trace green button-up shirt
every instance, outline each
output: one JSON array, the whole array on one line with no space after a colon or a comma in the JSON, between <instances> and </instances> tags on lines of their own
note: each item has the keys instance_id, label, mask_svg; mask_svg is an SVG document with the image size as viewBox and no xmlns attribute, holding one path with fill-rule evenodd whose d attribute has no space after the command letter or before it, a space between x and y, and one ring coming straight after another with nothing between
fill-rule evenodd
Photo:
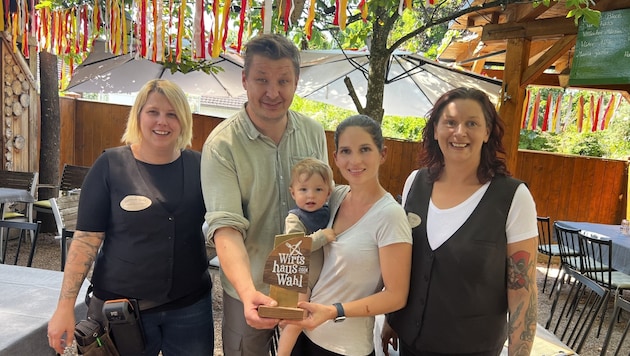
<instances>
[{"instance_id":1,"label":"green button-up shirt","mask_svg":"<svg viewBox=\"0 0 630 356\"><path fill-rule=\"evenodd\" d=\"M252 276L256 289L268 295L269 286L263 282L263 276L265 261L273 248L275 235L282 234L284 230L284 222L289 210L296 206L289 192L291 167L303 158L314 157L328 163L326 139L322 125L313 119L293 111L289 111L287 128L279 144L259 132L253 124L244 109L217 126L208 137L202 150L201 177L203 193L207 211L205 218L209 228L207 238L212 244L215 230L224 227L231 227L241 232L249 256ZM237 292L222 272L221 280L225 292L232 297L238 299Z\"/></svg>"}]
</instances>

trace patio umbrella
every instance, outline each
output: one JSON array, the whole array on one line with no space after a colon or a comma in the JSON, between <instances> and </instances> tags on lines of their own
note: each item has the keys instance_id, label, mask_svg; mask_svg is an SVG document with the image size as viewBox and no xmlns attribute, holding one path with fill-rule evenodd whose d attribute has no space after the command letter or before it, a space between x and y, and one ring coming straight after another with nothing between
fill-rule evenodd
<instances>
[{"instance_id":1,"label":"patio umbrella","mask_svg":"<svg viewBox=\"0 0 630 356\"><path fill-rule=\"evenodd\" d=\"M474 87L487 93L493 102L497 102L501 85L501 81L465 71L452 68L416 54L399 52L392 55L389 66L384 91L383 109L386 115L407 116L424 116L443 93L460 86ZM364 106L367 92L367 74L369 70L369 51L351 51L329 50L327 51L303 51L300 80L296 94L309 99L326 103L352 110L357 110L343 81L346 76L350 78L359 98Z\"/></svg>"},{"instance_id":2,"label":"patio umbrella","mask_svg":"<svg viewBox=\"0 0 630 356\"><path fill-rule=\"evenodd\" d=\"M178 84L186 93L209 97L238 97L245 94L241 81L243 62L239 55L232 53L225 53L212 60L215 65L224 69L217 73L207 74L201 71L190 72L185 74L180 72L173 73L161 64L142 58L135 58L134 54L120 55L115 55L105 52L104 41L96 41L92 50L84 62L76 68L66 91L81 93L136 93L149 80L158 78L171 80Z\"/></svg>"}]
</instances>

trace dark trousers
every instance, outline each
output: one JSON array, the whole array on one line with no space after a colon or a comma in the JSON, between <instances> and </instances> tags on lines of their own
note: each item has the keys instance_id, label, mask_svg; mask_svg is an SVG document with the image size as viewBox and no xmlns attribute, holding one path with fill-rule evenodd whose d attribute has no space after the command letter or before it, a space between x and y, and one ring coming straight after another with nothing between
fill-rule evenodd
<instances>
[{"instance_id":1,"label":"dark trousers","mask_svg":"<svg viewBox=\"0 0 630 356\"><path fill-rule=\"evenodd\" d=\"M291 354L291 356L343 356L343 355L327 350L321 347L314 343L303 333L301 333L298 338ZM368 356L374 356L376 352L372 351Z\"/></svg>"},{"instance_id":2,"label":"dark trousers","mask_svg":"<svg viewBox=\"0 0 630 356\"><path fill-rule=\"evenodd\" d=\"M225 356L259 356L268 354L271 346L274 329L255 329L248 325L244 316L244 308L243 304L240 300L233 298L224 292L223 295L223 314L222 325L223 351Z\"/></svg>"},{"instance_id":3,"label":"dark trousers","mask_svg":"<svg viewBox=\"0 0 630 356\"><path fill-rule=\"evenodd\" d=\"M422 351L415 350L401 342L399 338L399 352L400 356L461 356L496 356L500 355L503 348L499 348L498 350L494 350L475 353L453 354L441 353Z\"/></svg>"}]
</instances>

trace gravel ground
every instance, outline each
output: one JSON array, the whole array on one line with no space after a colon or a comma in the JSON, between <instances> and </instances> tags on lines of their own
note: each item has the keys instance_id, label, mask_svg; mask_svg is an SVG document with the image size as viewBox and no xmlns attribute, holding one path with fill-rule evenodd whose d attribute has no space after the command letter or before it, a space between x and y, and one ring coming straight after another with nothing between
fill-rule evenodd
<instances>
[{"instance_id":1,"label":"gravel ground","mask_svg":"<svg viewBox=\"0 0 630 356\"><path fill-rule=\"evenodd\" d=\"M52 234L40 234L37 246L37 250L34 258L33 267L55 270L60 270L59 241L55 240ZM215 324L215 356L223 356L221 338L222 302L222 291L218 275L218 270L210 268L210 271L214 282L213 295L214 304L213 309ZM544 324L548 317L552 303L548 296L549 292L557 271L557 265L552 265L546 291L544 295L542 293L542 284L546 268L546 264L540 263L540 259L538 265L537 281L539 288L539 323ZM584 356L596 356L600 354L604 336L595 337L595 327L591 333L581 354ZM628 315L623 315L621 322L616 324L612 339L613 346L619 340L622 328L628 321ZM24 265L28 254L29 243L22 246L19 264ZM613 308L612 301L608 306L607 313L604 326L607 327ZM10 241L7 258L14 256L15 245L15 241ZM75 351L70 349L63 356L77 355ZM215 255L214 251L209 248L208 252L211 257ZM630 350L626 350L620 354L626 355L630 355ZM629 300L629 292L625 291L625 298Z\"/></svg>"}]
</instances>

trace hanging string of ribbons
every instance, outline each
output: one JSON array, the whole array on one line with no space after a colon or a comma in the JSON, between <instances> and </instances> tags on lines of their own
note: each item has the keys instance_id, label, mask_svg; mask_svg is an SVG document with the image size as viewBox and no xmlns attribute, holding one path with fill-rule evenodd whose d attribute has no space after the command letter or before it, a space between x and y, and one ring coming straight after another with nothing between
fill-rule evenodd
<instances>
[{"instance_id":1,"label":"hanging string of ribbons","mask_svg":"<svg viewBox=\"0 0 630 356\"><path fill-rule=\"evenodd\" d=\"M521 119L521 129L530 130L538 130L544 132L561 132L570 125L575 125L578 133L587 130L593 132L607 129L617 110L620 101L616 93L607 94L603 92L599 94L580 94L576 99L575 104L573 94L568 95L567 101L563 92L557 93L548 92L546 100L542 100L540 89L534 95L532 90L527 90L523 104ZM574 103L577 110L573 111Z\"/></svg>"}]
</instances>

